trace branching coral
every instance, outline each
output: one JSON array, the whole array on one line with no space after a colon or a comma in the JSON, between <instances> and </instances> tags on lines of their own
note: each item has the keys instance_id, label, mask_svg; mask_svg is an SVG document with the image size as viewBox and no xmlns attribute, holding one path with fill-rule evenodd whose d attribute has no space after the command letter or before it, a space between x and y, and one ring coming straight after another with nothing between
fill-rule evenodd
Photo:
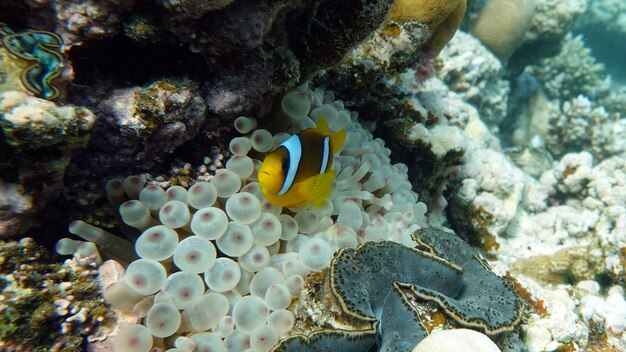
<instances>
[{"instance_id":1,"label":"branching coral","mask_svg":"<svg viewBox=\"0 0 626 352\"><path fill-rule=\"evenodd\" d=\"M479 110L481 120L490 125L496 126L505 118L507 109L507 97L510 90L509 83L504 77L504 69L500 61L480 44L478 40L465 32L459 31L442 51L438 59L439 64L436 73L438 77L448 84L452 91L459 93L465 100L471 103Z\"/></svg>"},{"instance_id":2,"label":"branching coral","mask_svg":"<svg viewBox=\"0 0 626 352\"><path fill-rule=\"evenodd\" d=\"M622 119L614 121L602 106L595 107L589 99L581 95L573 99L563 102L561 107L551 105L547 114L547 121L550 126L545 137L545 147L555 156L559 157L569 152L589 151L600 159L625 152L624 135L626 135L626 122Z\"/></svg>"},{"instance_id":3,"label":"branching coral","mask_svg":"<svg viewBox=\"0 0 626 352\"><path fill-rule=\"evenodd\" d=\"M542 41L546 42L560 40L573 26L575 22L586 10L590 0L535 0L536 4L531 26L527 32L524 41ZM588 16L582 16L583 19Z\"/></svg>"},{"instance_id":4,"label":"branching coral","mask_svg":"<svg viewBox=\"0 0 626 352\"><path fill-rule=\"evenodd\" d=\"M588 10L580 20L580 24L584 26L596 26L601 27L622 38L626 33L626 4L619 0L611 0L605 1L589 0Z\"/></svg>"},{"instance_id":5,"label":"branching coral","mask_svg":"<svg viewBox=\"0 0 626 352\"><path fill-rule=\"evenodd\" d=\"M539 79L549 99L559 99L563 101L574 98L582 94L593 100L604 97L608 94L610 81L607 75L603 64L597 62L593 56L590 49L585 46L582 36L575 36L568 34L564 39L560 52L555 56L543 59L537 64L526 68L525 73L533 75Z\"/></svg>"}]
</instances>

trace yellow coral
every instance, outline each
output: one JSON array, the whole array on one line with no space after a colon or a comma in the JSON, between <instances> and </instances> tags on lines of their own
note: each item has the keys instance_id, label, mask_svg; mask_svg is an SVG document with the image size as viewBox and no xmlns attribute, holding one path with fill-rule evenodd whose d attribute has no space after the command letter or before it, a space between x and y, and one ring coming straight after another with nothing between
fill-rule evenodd
<instances>
[{"instance_id":1,"label":"yellow coral","mask_svg":"<svg viewBox=\"0 0 626 352\"><path fill-rule=\"evenodd\" d=\"M393 22L401 24L411 21L417 21L428 26L431 32L428 42L424 45L424 49L432 52L437 53L441 50L454 34L461 23L465 13L466 7L466 0L395 0L389 11L388 22Z\"/></svg>"},{"instance_id":2,"label":"yellow coral","mask_svg":"<svg viewBox=\"0 0 626 352\"><path fill-rule=\"evenodd\" d=\"M477 38L499 58L505 60L522 44L527 31L530 27L534 13L535 4L535 0L489 0L479 14L476 20L472 23L471 32Z\"/></svg>"}]
</instances>

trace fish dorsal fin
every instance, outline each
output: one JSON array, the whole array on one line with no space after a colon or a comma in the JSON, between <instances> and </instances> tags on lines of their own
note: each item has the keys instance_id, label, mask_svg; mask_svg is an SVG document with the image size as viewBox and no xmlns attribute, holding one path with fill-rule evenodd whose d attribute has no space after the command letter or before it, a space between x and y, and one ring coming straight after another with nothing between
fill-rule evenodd
<instances>
[{"instance_id":1,"label":"fish dorsal fin","mask_svg":"<svg viewBox=\"0 0 626 352\"><path fill-rule=\"evenodd\" d=\"M301 194L302 194L307 201L317 208L321 208L325 202L329 199L332 193L332 189L333 183L336 173L333 169L328 172L324 173L309 178L299 184Z\"/></svg>"},{"instance_id":2,"label":"fish dorsal fin","mask_svg":"<svg viewBox=\"0 0 626 352\"><path fill-rule=\"evenodd\" d=\"M340 130L335 132L330 133L330 139L331 149L333 153L337 153L340 151L344 144L346 137L346 131L343 129Z\"/></svg>"},{"instance_id":3,"label":"fish dorsal fin","mask_svg":"<svg viewBox=\"0 0 626 352\"><path fill-rule=\"evenodd\" d=\"M330 143L332 152L336 153L341 150L345 141L346 135L346 131L343 129L335 132L331 132L328 124L324 116L321 113L318 118L317 124L317 128L322 134L330 136Z\"/></svg>"},{"instance_id":4,"label":"fish dorsal fin","mask_svg":"<svg viewBox=\"0 0 626 352\"><path fill-rule=\"evenodd\" d=\"M331 133L329 126L324 116L320 114L318 118L317 124L316 128L325 135L330 135Z\"/></svg>"}]
</instances>

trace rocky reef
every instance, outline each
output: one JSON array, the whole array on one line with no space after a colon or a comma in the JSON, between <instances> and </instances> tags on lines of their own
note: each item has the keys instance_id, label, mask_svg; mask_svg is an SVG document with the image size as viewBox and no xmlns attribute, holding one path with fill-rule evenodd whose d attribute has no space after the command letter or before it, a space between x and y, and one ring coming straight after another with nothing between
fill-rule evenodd
<instances>
[{"instance_id":1,"label":"rocky reef","mask_svg":"<svg viewBox=\"0 0 626 352\"><path fill-rule=\"evenodd\" d=\"M33 351L83 351L84 339L94 343L105 338L116 329L115 314L105 302L101 295L96 263L93 258L71 259L61 263L56 263L45 248L40 247L30 238L25 238L17 242L3 242L0 248L0 271L2 275L0 282L1 289L0 320L0 349L12 351L26 350Z\"/></svg>"},{"instance_id":2,"label":"rocky reef","mask_svg":"<svg viewBox=\"0 0 626 352\"><path fill-rule=\"evenodd\" d=\"M30 0L0 2L0 271L0 349L83 351L416 351L620 351L626 349L626 301L624 294L626 262L626 72L617 58L624 56L623 6L616 0L346 0L162 0L147 2L132 0ZM330 199L319 206L282 207L267 201L257 175L265 157L291 136L326 123L331 131L346 131L345 145L330 156L334 179Z\"/></svg>"}]
</instances>

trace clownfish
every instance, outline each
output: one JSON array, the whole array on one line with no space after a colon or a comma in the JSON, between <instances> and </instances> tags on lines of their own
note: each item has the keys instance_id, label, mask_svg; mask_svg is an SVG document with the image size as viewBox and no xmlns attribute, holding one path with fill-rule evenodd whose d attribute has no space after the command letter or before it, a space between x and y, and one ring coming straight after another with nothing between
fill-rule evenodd
<instances>
[{"instance_id":1,"label":"clownfish","mask_svg":"<svg viewBox=\"0 0 626 352\"><path fill-rule=\"evenodd\" d=\"M269 154L265 158L258 172L258 180L264 197L272 204L285 207L296 207L310 203L319 209L331 196L333 183L336 173L332 168L333 154L342 148L347 133L343 129L335 132L331 132L324 118L320 116L316 128L305 129L287 139Z\"/></svg>"}]
</instances>

